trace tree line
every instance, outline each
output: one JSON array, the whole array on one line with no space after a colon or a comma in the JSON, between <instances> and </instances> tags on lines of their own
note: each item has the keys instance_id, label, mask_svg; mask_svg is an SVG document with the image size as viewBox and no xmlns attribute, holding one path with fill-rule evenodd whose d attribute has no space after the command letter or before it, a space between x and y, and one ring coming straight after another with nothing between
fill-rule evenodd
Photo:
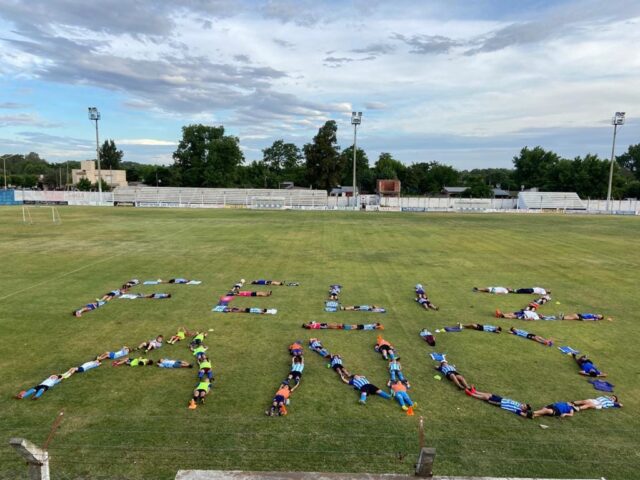
<instances>
[{"instance_id":1,"label":"tree line","mask_svg":"<svg viewBox=\"0 0 640 480\"><path fill-rule=\"evenodd\" d=\"M298 186L326 189L352 185L353 145L343 149L337 143L337 123L331 120L322 125L312 140L301 148L281 139L262 150L262 160L246 162L240 146L240 138L226 134L223 126L190 125L182 127L182 137L173 155L174 164L167 166L157 166L123 161L123 153L112 140L105 141L100 148L101 168L126 169L128 181L157 186L231 188L278 188L284 182L292 182ZM439 195L444 186L466 186L465 196L490 197L495 186L511 191L534 187L544 191L575 191L583 198L605 198L607 191L610 161L591 154L569 160L538 146L534 148L524 147L513 159L513 169L497 168L461 170L436 162L420 162L407 165L395 159L391 153L382 152L372 166L364 149L356 148L357 185L362 193L375 193L377 179L397 179L401 181L403 195ZM19 187L65 187L67 168L79 168L79 162L49 163L33 152L26 155L3 155L10 175L9 183ZM612 190L614 198L640 198L640 143L616 158ZM75 186L86 190L97 188L87 181Z\"/></svg>"}]
</instances>

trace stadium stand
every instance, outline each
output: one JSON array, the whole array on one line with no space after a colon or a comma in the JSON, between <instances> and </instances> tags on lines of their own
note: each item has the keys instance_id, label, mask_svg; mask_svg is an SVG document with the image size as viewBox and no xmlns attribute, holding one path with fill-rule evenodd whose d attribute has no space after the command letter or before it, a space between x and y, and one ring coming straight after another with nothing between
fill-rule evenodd
<instances>
[{"instance_id":1,"label":"stadium stand","mask_svg":"<svg viewBox=\"0 0 640 480\"><path fill-rule=\"evenodd\" d=\"M575 192L520 192L518 195L517 208L526 210L530 209L539 210L586 210L586 206Z\"/></svg>"},{"instance_id":2,"label":"stadium stand","mask_svg":"<svg viewBox=\"0 0 640 480\"><path fill-rule=\"evenodd\" d=\"M115 204L130 204L141 207L167 207L220 208L228 207L251 208L283 208L306 209L327 209L327 192L323 190L295 189L225 189L203 188L141 187L117 187L113 193L113 200ZM268 199L273 199L272 203Z\"/></svg>"}]
</instances>

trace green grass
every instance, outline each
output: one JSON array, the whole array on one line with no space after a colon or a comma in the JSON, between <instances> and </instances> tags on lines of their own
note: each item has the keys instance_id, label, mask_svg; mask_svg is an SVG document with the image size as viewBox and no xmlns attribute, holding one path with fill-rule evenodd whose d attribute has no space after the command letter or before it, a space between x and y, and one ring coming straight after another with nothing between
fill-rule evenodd
<instances>
[{"instance_id":1,"label":"green grass","mask_svg":"<svg viewBox=\"0 0 640 480\"><path fill-rule=\"evenodd\" d=\"M60 208L63 225L50 225L46 209L34 209L35 225L22 226L20 209L0 207L0 431L0 477L13 478L27 470L7 444L10 436L22 436L42 445L57 414L64 408L64 419L50 446L52 478L173 478L178 468L269 470L411 472L418 453L418 415L424 416L427 446L437 447L435 474L567 477L625 479L636 477L640 462L640 390L637 353L640 267L638 218L561 216L452 215L204 210ZM473 286L502 285L520 287L535 285L551 288L555 303L542 307L543 312L597 311L613 316L614 322L534 322L523 327L587 352L609 376L626 408L621 410L589 411L563 421L551 418L526 420L463 395L450 382L434 380L428 347L416 334L423 326L433 329L460 321L523 326L521 321L496 320L491 315L495 308L518 309L530 299L526 296L499 297L471 292ZM299 325L310 320L356 323L384 321L386 338L398 347L406 374L413 385L410 395L420 404L416 417L405 416L396 404L372 397L365 408L357 404L357 393L342 384L317 355L308 352L303 383L294 395L287 418L266 418L263 413L288 366L287 344L311 336ZM552 349L508 335L468 331L437 336L438 347L478 388L541 406L555 401L589 398L597 395L569 358ZM179 325L213 330L208 337L218 382L204 406L190 412L186 407L195 378L195 371L103 367L68 379L36 401L15 401L12 395L104 351L138 343L160 333L171 335ZM373 350L376 332L322 331L318 335L329 350L343 354L347 367L381 386L387 378L385 364ZM233 304L278 307L277 316L225 315L210 312L218 296L241 277L295 280L303 284L298 288L275 287L272 298L238 299ZM200 286L141 287L139 291L165 291L175 295L170 301L115 301L76 320L69 312L131 278L148 279L184 276L204 281ZM343 304L374 303L387 307L387 315L354 312L329 314L322 311L328 285L334 281L343 284ZM421 311L413 301L412 287L422 281L440 312ZM167 346L150 357L189 358L185 345Z\"/></svg>"}]
</instances>

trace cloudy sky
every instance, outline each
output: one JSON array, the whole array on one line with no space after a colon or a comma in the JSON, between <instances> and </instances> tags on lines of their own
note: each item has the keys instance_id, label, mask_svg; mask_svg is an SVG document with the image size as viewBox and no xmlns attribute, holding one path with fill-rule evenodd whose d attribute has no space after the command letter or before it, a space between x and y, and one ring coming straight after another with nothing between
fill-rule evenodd
<instances>
[{"instance_id":1,"label":"cloudy sky","mask_svg":"<svg viewBox=\"0 0 640 480\"><path fill-rule=\"evenodd\" d=\"M351 109L364 112L357 140L373 162L384 151L405 162L439 161L460 168L508 167L521 147L540 145L570 158L588 153L610 156L612 130L609 122L615 110L627 111L627 124L619 131L617 152L640 140L640 86L640 1L462 0L435 1L331 0L136 0L0 0L0 154L35 151L51 161L93 158L94 132L86 108L95 105L101 112L100 137L114 139L129 161L169 164L183 125L194 123L224 125L228 133L239 136L246 160L261 159L261 149L281 138L301 146L309 141L327 119L337 120L340 144L345 147L352 143Z\"/></svg>"}]
</instances>

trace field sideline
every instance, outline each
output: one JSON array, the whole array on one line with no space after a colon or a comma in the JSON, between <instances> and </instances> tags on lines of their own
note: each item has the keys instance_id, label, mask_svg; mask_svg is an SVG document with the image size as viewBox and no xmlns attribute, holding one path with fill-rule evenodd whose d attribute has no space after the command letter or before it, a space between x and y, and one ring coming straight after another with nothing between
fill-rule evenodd
<instances>
[{"instance_id":1,"label":"field sideline","mask_svg":"<svg viewBox=\"0 0 640 480\"><path fill-rule=\"evenodd\" d=\"M60 207L63 225L51 225L47 208L33 209L34 225L22 225L20 207L0 207L0 412L0 479L26 475L26 468L6 443L11 436L22 436L42 445L58 412L64 409L64 420L50 447L52 478L173 478L178 468L412 473L418 450L417 418L424 415L427 446L437 447L435 474L632 479L640 467L640 388L637 353L640 269L639 220L633 217L592 217L557 215L492 215L159 209ZM460 321L517 326L589 353L615 386L624 409L581 413L570 419L522 419L459 393L450 382L435 380L428 347L416 334L422 328L436 329ZM598 394L577 371L575 364L557 350L509 335L467 331L438 335L436 351L443 352L479 390L493 392L541 407L554 401L593 398ZM299 325L310 320L352 323L384 322L384 336L397 347L418 408L416 417L405 416L397 404L376 397L359 406L357 394L339 380L317 355L306 350L304 380L293 396L287 418L266 418L263 413L290 364L286 345L317 335L330 351L343 354L347 368L382 386L387 380L386 364L372 348L377 332L305 331ZM168 338L180 324L193 329L214 329L208 337L217 381L205 405L192 412L186 408L196 377L196 371L104 366L66 380L36 401L11 399L14 394L101 352L139 343L161 333ZM504 297L471 293L472 286L543 286L552 290L553 302L540 308L545 313L594 311L613 316L614 322L525 322L493 319L494 309L516 310L535 297L520 295ZM277 316L215 314L210 308L239 279L269 278L301 282L301 287L274 287L271 298L235 299L234 305L278 308ZM117 300L75 319L70 312L131 278L150 279L176 276L202 280L202 286L139 287L136 291L173 293L171 300ZM324 313L323 304L329 283L343 284L342 303L383 305L389 312L383 315L357 312ZM422 311L413 301L413 285L421 281L440 312ZM149 358L171 357L191 360L184 343L154 351Z\"/></svg>"}]
</instances>

